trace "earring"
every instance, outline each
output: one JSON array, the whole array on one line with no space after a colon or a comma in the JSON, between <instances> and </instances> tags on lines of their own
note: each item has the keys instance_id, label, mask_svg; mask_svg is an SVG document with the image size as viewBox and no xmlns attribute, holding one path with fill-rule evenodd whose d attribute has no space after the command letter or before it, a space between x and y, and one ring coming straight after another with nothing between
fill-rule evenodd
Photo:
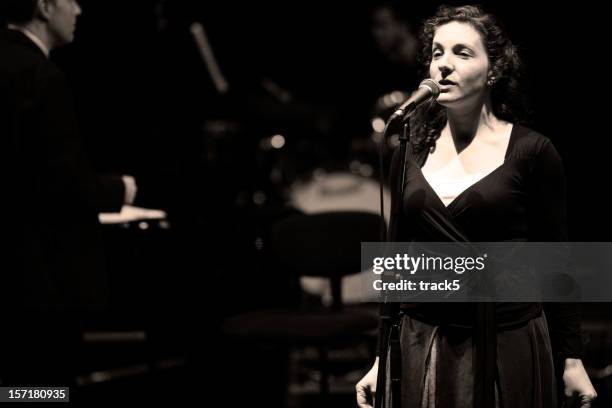
<instances>
[{"instance_id":1,"label":"earring","mask_svg":"<svg viewBox=\"0 0 612 408\"><path fill-rule=\"evenodd\" d=\"M493 86L495 83L495 79L496 81L495 77L491 77L487 80L487 84L490 86Z\"/></svg>"}]
</instances>

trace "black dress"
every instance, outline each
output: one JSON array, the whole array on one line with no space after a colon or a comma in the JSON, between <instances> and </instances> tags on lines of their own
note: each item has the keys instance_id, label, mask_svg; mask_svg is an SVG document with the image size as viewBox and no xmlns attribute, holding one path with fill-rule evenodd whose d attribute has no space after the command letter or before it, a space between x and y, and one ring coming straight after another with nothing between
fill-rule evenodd
<instances>
[{"instance_id":1,"label":"black dress","mask_svg":"<svg viewBox=\"0 0 612 408\"><path fill-rule=\"evenodd\" d=\"M558 367L557 378L564 358L581 356L580 326L577 304L541 303L473 303L451 304L418 303L400 305L404 314L401 337L402 349L402 408L441 407L487 407L497 405L504 407L557 407L554 361ZM524 126L514 125L503 164L460 194L446 207L421 172L429 152L415 154L409 150L405 179L405 189L399 214L392 214L392 218L399 217L397 241L443 242L566 241L565 202L565 180L561 159L549 139ZM397 176L397 157L393 158L392 182Z\"/></svg>"}]
</instances>

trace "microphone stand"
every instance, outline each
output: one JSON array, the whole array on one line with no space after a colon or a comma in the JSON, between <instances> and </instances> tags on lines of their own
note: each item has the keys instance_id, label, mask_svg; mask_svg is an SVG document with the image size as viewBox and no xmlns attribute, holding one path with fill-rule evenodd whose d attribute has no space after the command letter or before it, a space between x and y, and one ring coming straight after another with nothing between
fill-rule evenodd
<instances>
[{"instance_id":1,"label":"microphone stand","mask_svg":"<svg viewBox=\"0 0 612 408\"><path fill-rule=\"evenodd\" d=\"M385 404L386 394L387 359L390 365L389 370L390 376L391 404L395 408L401 408L402 403L401 398L401 355L400 340L401 316L399 302L388 303L388 294L385 294L384 302L381 308L381 330L379 346L379 361L377 379L376 397L374 403L374 408L383 408ZM400 177L397 177L395 189L398 193L392 204L390 220L388 241L393 242L397 240L398 223L404 191L407 149L410 133L409 121L405 120L399 138L399 159L398 168L401 169ZM389 123L388 123L383 136L384 141Z\"/></svg>"}]
</instances>

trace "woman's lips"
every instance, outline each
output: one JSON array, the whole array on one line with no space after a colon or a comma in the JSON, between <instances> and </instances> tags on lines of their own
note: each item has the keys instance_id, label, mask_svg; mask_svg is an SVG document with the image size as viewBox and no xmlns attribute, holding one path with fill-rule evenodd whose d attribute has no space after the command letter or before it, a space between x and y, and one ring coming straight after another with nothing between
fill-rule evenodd
<instances>
[{"instance_id":1,"label":"woman's lips","mask_svg":"<svg viewBox=\"0 0 612 408\"><path fill-rule=\"evenodd\" d=\"M440 84L440 92L445 93L443 92L448 92L450 87L452 87L456 85L454 84Z\"/></svg>"}]
</instances>

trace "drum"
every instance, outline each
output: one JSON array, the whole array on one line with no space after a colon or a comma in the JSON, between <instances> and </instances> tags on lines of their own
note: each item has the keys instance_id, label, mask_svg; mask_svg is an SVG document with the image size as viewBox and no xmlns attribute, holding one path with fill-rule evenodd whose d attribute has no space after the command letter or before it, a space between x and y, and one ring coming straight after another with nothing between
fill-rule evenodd
<instances>
[{"instance_id":1,"label":"drum","mask_svg":"<svg viewBox=\"0 0 612 408\"><path fill-rule=\"evenodd\" d=\"M309 180L295 182L290 189L290 204L306 213L314 213L328 211L361 211L380 214L379 184L377 180L352 172L343 171L327 172L322 169L316 169ZM387 187L384 188L385 220L388 222L390 204L390 193Z\"/></svg>"},{"instance_id":2,"label":"drum","mask_svg":"<svg viewBox=\"0 0 612 408\"><path fill-rule=\"evenodd\" d=\"M316 169L308 180L295 182L290 189L290 203L295 207L306 213L315 213L329 211L362 211L380 214L379 184L377 180L362 175L354 171L327 172L322 169ZM332 304L331 289L328 279L313 277L303 277L299 280L303 290L311 295L320 296L324 304ZM363 298L361 288L361 278L359 274L354 274L343 277L342 284L342 299L344 304L358 304L367 300ZM384 196L385 220L388 224L390 205L390 192L386 186L383 191ZM374 297L371 301L376 301Z\"/></svg>"}]
</instances>

